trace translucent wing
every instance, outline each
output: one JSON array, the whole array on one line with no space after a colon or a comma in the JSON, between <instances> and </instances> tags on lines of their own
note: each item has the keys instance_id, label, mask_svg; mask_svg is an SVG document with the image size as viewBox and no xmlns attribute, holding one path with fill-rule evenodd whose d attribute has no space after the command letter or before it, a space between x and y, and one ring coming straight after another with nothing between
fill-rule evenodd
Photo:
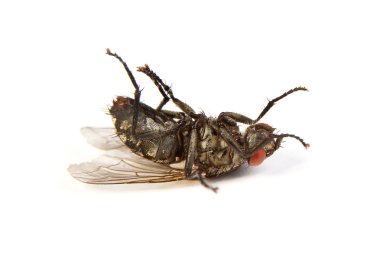
<instances>
[{"instance_id":1,"label":"translucent wing","mask_svg":"<svg viewBox=\"0 0 380 253\"><path fill-rule=\"evenodd\" d=\"M166 165L160 164L154 162L134 154L125 146L118 149L112 150L90 162L70 165L68 169L72 176L82 182L94 184L110 184L133 183L154 183L174 181L185 179L185 172L182 165L177 164L177 168Z\"/></svg>"},{"instance_id":2,"label":"translucent wing","mask_svg":"<svg viewBox=\"0 0 380 253\"><path fill-rule=\"evenodd\" d=\"M105 150L116 149L125 146L119 138L115 133L115 128L101 128L89 127L85 127L81 129L81 134L85 137L88 143L97 148Z\"/></svg>"}]
</instances>

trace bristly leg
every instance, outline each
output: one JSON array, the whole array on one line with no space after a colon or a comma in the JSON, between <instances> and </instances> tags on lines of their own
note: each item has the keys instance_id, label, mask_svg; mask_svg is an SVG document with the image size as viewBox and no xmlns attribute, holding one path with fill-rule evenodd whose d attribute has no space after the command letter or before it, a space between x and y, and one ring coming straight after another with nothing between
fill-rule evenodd
<instances>
[{"instance_id":1,"label":"bristly leg","mask_svg":"<svg viewBox=\"0 0 380 253\"><path fill-rule=\"evenodd\" d=\"M186 178L190 178L192 176L192 172L195 161L195 158L198 141L196 128L191 129L191 131L188 146L188 151L186 155L185 170L185 172Z\"/></svg>"},{"instance_id":2,"label":"bristly leg","mask_svg":"<svg viewBox=\"0 0 380 253\"><path fill-rule=\"evenodd\" d=\"M211 190L215 193L217 193L218 189L218 187L214 187L208 184L205 179L204 174L203 176L202 172L199 171L197 174L198 174L198 178L201 184L205 187Z\"/></svg>"},{"instance_id":3,"label":"bristly leg","mask_svg":"<svg viewBox=\"0 0 380 253\"><path fill-rule=\"evenodd\" d=\"M186 116L185 113L181 112L166 110L161 110L161 112L170 117L173 118L182 120L185 119Z\"/></svg>"},{"instance_id":4,"label":"bristly leg","mask_svg":"<svg viewBox=\"0 0 380 253\"><path fill-rule=\"evenodd\" d=\"M237 122L249 125L251 125L255 123L255 121L244 115L238 113L232 112L223 112L219 114L218 119L219 122L223 122L228 124L229 125L233 125Z\"/></svg>"},{"instance_id":5,"label":"bristly leg","mask_svg":"<svg viewBox=\"0 0 380 253\"><path fill-rule=\"evenodd\" d=\"M232 112L223 112L219 114L218 119L219 122L223 122L228 124L231 125L235 122L244 123L242 124L252 125L257 123L271 108L275 103L288 95L297 91L302 90L307 91L307 89L303 87L297 87L295 88L290 90L278 97L274 99L269 101L267 105L260 114L258 118L256 120L252 120L252 119L244 115L238 113Z\"/></svg>"},{"instance_id":6,"label":"bristly leg","mask_svg":"<svg viewBox=\"0 0 380 253\"><path fill-rule=\"evenodd\" d=\"M282 134L276 135L278 134L273 134L271 135L275 138L277 138L276 144L276 148L278 148L280 145L283 138L288 137L296 139L300 142L301 142L301 143L306 149L310 147L310 144L307 144L303 139L298 136L291 134Z\"/></svg>"},{"instance_id":7,"label":"bristly leg","mask_svg":"<svg viewBox=\"0 0 380 253\"><path fill-rule=\"evenodd\" d=\"M269 101L267 105L260 114L254 122L255 123L257 123L275 104L277 102L287 96L297 91L308 91L307 88L303 87L296 87L286 92L280 96L276 98Z\"/></svg>"},{"instance_id":8,"label":"bristly leg","mask_svg":"<svg viewBox=\"0 0 380 253\"><path fill-rule=\"evenodd\" d=\"M172 99L173 103L177 105L182 111L188 115L193 118L199 118L200 114L195 113L195 112L190 106L174 96L171 87L170 87L164 83L160 77L154 72L150 69L148 65L144 65L143 67L138 67L138 71L145 73L147 76L151 78L151 79L159 89L164 98L160 104L157 108L157 110L161 110L164 105L168 102L167 96L169 96L171 100ZM163 95L162 88L167 94Z\"/></svg>"},{"instance_id":9,"label":"bristly leg","mask_svg":"<svg viewBox=\"0 0 380 253\"><path fill-rule=\"evenodd\" d=\"M151 79L154 83L163 97L163 99L155 110L160 111L163 107L170 99L168 95L166 94L165 90L162 85L163 81L151 70L147 64L146 64L143 66L137 67L137 71L141 72L145 74L149 77L151 78Z\"/></svg>"},{"instance_id":10,"label":"bristly leg","mask_svg":"<svg viewBox=\"0 0 380 253\"><path fill-rule=\"evenodd\" d=\"M106 54L107 54L116 58L122 63L133 85L135 89L134 98L134 112L132 126L132 134L135 135L136 125L137 127L138 115L140 101L141 91L132 73L126 63L120 56L115 53L112 53L108 47L106 50Z\"/></svg>"}]
</instances>

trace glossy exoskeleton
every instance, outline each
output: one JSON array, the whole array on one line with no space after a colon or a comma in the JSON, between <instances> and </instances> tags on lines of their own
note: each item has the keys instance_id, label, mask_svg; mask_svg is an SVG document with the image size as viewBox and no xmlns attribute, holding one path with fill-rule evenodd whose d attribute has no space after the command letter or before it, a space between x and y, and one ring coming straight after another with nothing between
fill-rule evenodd
<instances>
[{"instance_id":1,"label":"glossy exoskeleton","mask_svg":"<svg viewBox=\"0 0 380 253\"><path fill-rule=\"evenodd\" d=\"M108 110L114 122L115 129L99 128L84 128L82 131L90 143L97 147L110 150L109 153L91 162L72 165L68 168L72 175L83 182L104 184L113 183L145 183L164 182L188 179L198 179L205 186L215 191L217 187L212 187L206 183L205 178L214 177L234 171L247 161L250 166L257 166L276 151L285 137L290 137L299 141L306 149L309 145L299 137L291 134L276 134L271 126L258 122L270 109L279 100L296 91L308 91L303 87L298 87L290 90L270 101L257 118L253 120L243 115L232 112L222 112L217 118L209 117L202 113L197 113L188 105L176 97L168 85L146 65L138 67L138 71L147 75L157 87L163 98L160 104L155 108L140 102L141 91L130 69L120 56L107 49L106 53L118 59L123 65L135 89L134 98L118 96ZM164 105L171 100L179 108L180 112L164 110ZM247 128L242 133L237 123L247 124ZM117 138L110 133L116 131Z\"/></svg>"}]
</instances>

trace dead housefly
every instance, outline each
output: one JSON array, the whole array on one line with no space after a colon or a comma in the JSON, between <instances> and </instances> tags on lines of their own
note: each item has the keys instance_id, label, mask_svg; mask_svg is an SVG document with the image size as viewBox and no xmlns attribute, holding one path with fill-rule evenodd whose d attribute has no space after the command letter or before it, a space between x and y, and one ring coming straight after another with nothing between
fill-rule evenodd
<instances>
[{"instance_id":1,"label":"dead housefly","mask_svg":"<svg viewBox=\"0 0 380 253\"><path fill-rule=\"evenodd\" d=\"M82 132L90 144L108 151L103 155L90 162L71 165L69 170L73 177L85 183L100 184L141 183L154 183L174 181L188 179L197 179L206 187L216 191L216 187L210 186L205 179L219 176L236 170L247 161L250 166L257 166L279 149L281 143L284 138L289 137L296 139L306 148L310 146L301 138L292 134L276 134L273 128L266 123L258 123L276 102L297 91L308 91L303 87L297 87L270 101L260 114L255 120L243 115L232 112L221 112L217 118L207 116L203 113L196 113L190 106L174 96L172 89L146 65L137 68L137 71L144 73L151 79L163 97L161 102L156 109L140 102L141 90L125 61L117 54L107 49L105 53L118 59L124 67L135 89L134 98L119 96L114 100L109 112L112 117L115 128L83 128ZM169 111L163 109L164 105L171 100L181 111ZM240 131L238 123L247 125L246 131Z\"/></svg>"}]
</instances>

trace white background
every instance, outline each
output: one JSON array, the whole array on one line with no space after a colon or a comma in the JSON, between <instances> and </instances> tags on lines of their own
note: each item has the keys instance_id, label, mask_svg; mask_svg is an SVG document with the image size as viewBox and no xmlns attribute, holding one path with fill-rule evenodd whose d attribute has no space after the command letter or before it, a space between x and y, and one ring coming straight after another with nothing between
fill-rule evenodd
<instances>
[{"instance_id":1,"label":"white background","mask_svg":"<svg viewBox=\"0 0 380 253\"><path fill-rule=\"evenodd\" d=\"M0 252L311 252L380 252L380 209L379 204L380 182L378 118L380 70L380 9L376 1L270 1L193 1L186 3L178 1L94 1L90 2L68 1L15 1L0 4L1 50L0 61L1 145L0 214ZM78 129L83 126L111 126L111 119L104 113L115 95L132 95L133 89L121 65L114 59L105 55L106 46L117 52L134 68L147 62L172 87L176 95L197 109L215 116L222 111L236 111L256 118L268 100L295 86L307 86L311 92L298 92L279 102L262 120L283 132L296 133L312 145L307 151L295 140L287 140L284 147L258 168L247 168L234 175L210 181L221 189L217 195L195 182L184 182L150 185L124 185L108 186L86 185L71 178L66 169L68 165L92 159L100 153L85 142ZM153 107L161 101L158 92L147 78L135 72L138 81L144 89L142 99Z\"/></svg>"}]
</instances>

